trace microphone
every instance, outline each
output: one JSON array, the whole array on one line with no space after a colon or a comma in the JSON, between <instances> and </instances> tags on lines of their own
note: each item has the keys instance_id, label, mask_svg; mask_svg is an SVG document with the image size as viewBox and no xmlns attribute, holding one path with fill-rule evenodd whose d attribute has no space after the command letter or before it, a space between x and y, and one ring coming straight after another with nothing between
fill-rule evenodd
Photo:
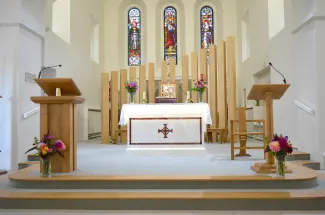
<instances>
[{"instance_id":1,"label":"microphone","mask_svg":"<svg viewBox=\"0 0 325 215\"><path fill-rule=\"evenodd\" d=\"M41 74L44 69L52 68L57 67L62 67L62 65L53 65L55 66L43 67L40 71L38 77L39 79L41 76Z\"/></svg>"},{"instance_id":2,"label":"microphone","mask_svg":"<svg viewBox=\"0 0 325 215\"><path fill-rule=\"evenodd\" d=\"M179 85L179 89L186 95L187 98L187 93L184 92L180 86ZM193 103L192 99L190 99L190 103Z\"/></svg>"},{"instance_id":3,"label":"microphone","mask_svg":"<svg viewBox=\"0 0 325 215\"><path fill-rule=\"evenodd\" d=\"M285 78L283 74L276 69L272 64L273 63L269 62L269 65L283 77L283 81L285 85L287 83Z\"/></svg>"}]
</instances>

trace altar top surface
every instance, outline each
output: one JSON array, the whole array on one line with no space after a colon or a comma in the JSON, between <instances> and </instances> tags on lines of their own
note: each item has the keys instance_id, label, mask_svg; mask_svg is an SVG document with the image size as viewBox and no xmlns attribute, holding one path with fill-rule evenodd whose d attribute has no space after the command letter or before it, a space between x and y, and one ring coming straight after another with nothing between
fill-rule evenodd
<instances>
[{"instance_id":1,"label":"altar top surface","mask_svg":"<svg viewBox=\"0 0 325 215\"><path fill-rule=\"evenodd\" d=\"M164 117L202 117L203 124L212 124L212 120L211 118L209 105L206 103L170 103L166 104L123 104L121 112L119 125L127 125L130 118L141 117L141 118Z\"/></svg>"}]
</instances>

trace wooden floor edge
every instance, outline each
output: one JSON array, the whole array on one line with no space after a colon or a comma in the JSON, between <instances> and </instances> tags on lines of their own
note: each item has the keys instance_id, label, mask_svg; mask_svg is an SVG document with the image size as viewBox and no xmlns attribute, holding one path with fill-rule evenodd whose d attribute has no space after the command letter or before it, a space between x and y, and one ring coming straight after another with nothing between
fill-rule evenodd
<instances>
[{"instance_id":1,"label":"wooden floor edge","mask_svg":"<svg viewBox=\"0 0 325 215\"><path fill-rule=\"evenodd\" d=\"M0 192L0 200L251 200L255 199L268 200L277 200L281 199L285 200L302 199L325 199L325 191L312 193L298 192L199 192L171 192L168 191L164 192Z\"/></svg>"},{"instance_id":2,"label":"wooden floor edge","mask_svg":"<svg viewBox=\"0 0 325 215\"><path fill-rule=\"evenodd\" d=\"M8 177L11 180L15 181L36 182L43 181L41 182L50 181L111 181L166 181L164 182L171 181L220 181L218 182L227 181L291 181L302 181L315 180L318 175L311 171L306 171L305 167L301 167L297 165L290 164L291 168L294 168L296 172L302 171L303 173L296 174L285 178L279 178L264 174L248 175L223 175L215 176L211 175L207 175L179 176L156 176L145 176L119 175L83 175L73 175L59 176L54 173L51 178L44 178L40 176L42 175L36 176L30 173L30 172L39 170L39 164L36 164L21 170L9 174Z\"/></svg>"}]
</instances>

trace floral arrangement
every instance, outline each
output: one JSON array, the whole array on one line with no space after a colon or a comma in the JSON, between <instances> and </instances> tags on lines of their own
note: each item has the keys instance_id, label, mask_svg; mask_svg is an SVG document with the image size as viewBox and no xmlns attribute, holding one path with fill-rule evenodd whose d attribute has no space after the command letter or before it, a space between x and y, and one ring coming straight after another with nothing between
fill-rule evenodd
<instances>
[{"instance_id":1,"label":"floral arrangement","mask_svg":"<svg viewBox=\"0 0 325 215\"><path fill-rule=\"evenodd\" d=\"M266 148L265 152L271 152L274 156L291 154L293 151L292 144L288 140L288 136L282 136L282 134L278 136L276 133L272 138L271 142L267 140L267 138L265 139L266 143Z\"/></svg>"},{"instance_id":2,"label":"floral arrangement","mask_svg":"<svg viewBox=\"0 0 325 215\"><path fill-rule=\"evenodd\" d=\"M137 82L135 81L126 81L125 84L125 89L130 93L134 93L138 90L139 86Z\"/></svg>"},{"instance_id":3,"label":"floral arrangement","mask_svg":"<svg viewBox=\"0 0 325 215\"><path fill-rule=\"evenodd\" d=\"M64 157L65 156L61 153L66 149L66 145L60 140L58 140L53 136L48 134L44 134L41 140L39 141L37 137L34 137L34 141L33 146L32 148L25 152L25 154L33 150L37 150L37 155L41 157L42 159L46 159L49 157L53 156L57 153L62 157Z\"/></svg>"},{"instance_id":4,"label":"floral arrangement","mask_svg":"<svg viewBox=\"0 0 325 215\"><path fill-rule=\"evenodd\" d=\"M285 160L287 155L292 153L293 151L292 144L288 140L288 136L279 135L275 134L270 141L267 138L265 139L266 143L266 147L265 152L268 152L273 154L277 159L276 171L276 175L279 177L285 177Z\"/></svg>"},{"instance_id":5,"label":"floral arrangement","mask_svg":"<svg viewBox=\"0 0 325 215\"><path fill-rule=\"evenodd\" d=\"M191 91L202 92L202 93L204 92L207 87L208 89L208 87L207 83L203 80L196 80L198 81L194 81L194 86L191 90Z\"/></svg>"}]
</instances>

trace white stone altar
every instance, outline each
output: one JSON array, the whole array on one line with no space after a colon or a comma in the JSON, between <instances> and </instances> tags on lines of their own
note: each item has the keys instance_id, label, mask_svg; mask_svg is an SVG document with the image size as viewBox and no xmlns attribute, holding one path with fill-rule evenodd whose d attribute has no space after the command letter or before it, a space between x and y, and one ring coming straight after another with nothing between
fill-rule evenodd
<instances>
[{"instance_id":1,"label":"white stone altar","mask_svg":"<svg viewBox=\"0 0 325 215\"><path fill-rule=\"evenodd\" d=\"M206 130L206 125L212 124L212 121L208 104L204 103L190 103L188 104L124 104L122 107L119 125L128 125L128 144L131 145L168 144L204 144L204 133Z\"/></svg>"}]
</instances>

